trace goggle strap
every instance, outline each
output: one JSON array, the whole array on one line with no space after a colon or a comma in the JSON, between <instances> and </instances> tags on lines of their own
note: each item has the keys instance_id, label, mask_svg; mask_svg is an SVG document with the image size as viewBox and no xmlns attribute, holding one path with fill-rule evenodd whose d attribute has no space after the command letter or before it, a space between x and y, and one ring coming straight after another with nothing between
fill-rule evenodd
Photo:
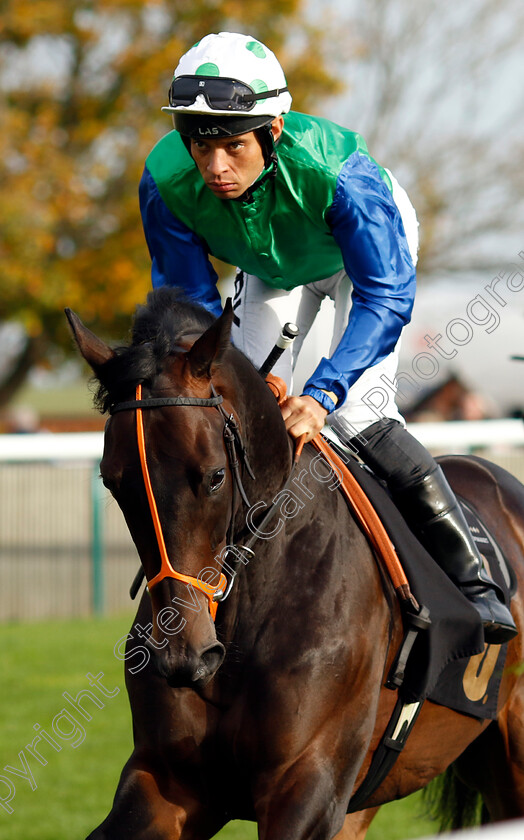
<instances>
[{"instance_id":1,"label":"goggle strap","mask_svg":"<svg viewBox=\"0 0 524 840\"><path fill-rule=\"evenodd\" d=\"M257 93L242 95L242 101L253 101L262 99L271 98L277 96L281 93L289 91L287 85L286 87L274 89Z\"/></svg>"}]
</instances>

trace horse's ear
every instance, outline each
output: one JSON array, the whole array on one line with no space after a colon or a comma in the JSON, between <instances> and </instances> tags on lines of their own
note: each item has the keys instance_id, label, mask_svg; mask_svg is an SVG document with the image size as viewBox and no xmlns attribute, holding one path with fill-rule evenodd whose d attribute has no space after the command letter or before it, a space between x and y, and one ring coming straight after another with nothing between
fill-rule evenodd
<instances>
[{"instance_id":1,"label":"horse's ear","mask_svg":"<svg viewBox=\"0 0 524 840\"><path fill-rule=\"evenodd\" d=\"M233 317L232 299L228 297L221 315L194 344L187 354L187 361L193 376L198 377L211 376L212 368L219 365L222 357L230 342L230 336Z\"/></svg>"},{"instance_id":2,"label":"horse's ear","mask_svg":"<svg viewBox=\"0 0 524 840\"><path fill-rule=\"evenodd\" d=\"M65 312L67 318L75 340L80 352L84 358L96 373L101 366L114 357L114 351L83 324L80 318L70 309L66 307Z\"/></svg>"}]
</instances>

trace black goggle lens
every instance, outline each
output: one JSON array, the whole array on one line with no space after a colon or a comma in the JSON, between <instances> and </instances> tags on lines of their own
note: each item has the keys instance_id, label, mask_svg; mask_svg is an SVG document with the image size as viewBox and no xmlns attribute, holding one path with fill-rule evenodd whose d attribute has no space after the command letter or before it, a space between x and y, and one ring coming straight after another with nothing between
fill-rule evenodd
<instances>
[{"instance_id":1,"label":"black goggle lens","mask_svg":"<svg viewBox=\"0 0 524 840\"><path fill-rule=\"evenodd\" d=\"M256 95L254 91L250 86L232 79L212 77L201 77L181 76L173 80L169 92L169 103L171 107L181 106L191 104L195 101L198 95L203 95L210 108L214 110L221 110L250 111L256 105L256 99L262 97ZM267 96L267 93L261 95Z\"/></svg>"}]
</instances>

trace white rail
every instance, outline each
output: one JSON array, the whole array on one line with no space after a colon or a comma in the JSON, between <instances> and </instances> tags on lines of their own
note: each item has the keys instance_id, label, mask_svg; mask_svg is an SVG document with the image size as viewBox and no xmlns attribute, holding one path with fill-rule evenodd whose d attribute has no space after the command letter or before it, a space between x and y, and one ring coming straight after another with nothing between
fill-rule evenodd
<instances>
[{"instance_id":1,"label":"white rail","mask_svg":"<svg viewBox=\"0 0 524 840\"><path fill-rule=\"evenodd\" d=\"M432 422L426 423L410 423L409 431L427 447L448 452L462 452L472 447L524 447L524 423L517 419L504 419L500 420ZM103 432L87 432L85 433L53 433L0 435L0 462L57 461L83 460L94 461L101 459L103 447Z\"/></svg>"},{"instance_id":2,"label":"white rail","mask_svg":"<svg viewBox=\"0 0 524 840\"><path fill-rule=\"evenodd\" d=\"M445 838L455 838L455 840L522 840L524 837L524 820L518 819L477 828L448 833L444 833L423 838L420 840L445 840Z\"/></svg>"},{"instance_id":3,"label":"white rail","mask_svg":"<svg viewBox=\"0 0 524 840\"><path fill-rule=\"evenodd\" d=\"M480 447L484 446L488 448L503 446L509 447L524 446L524 422L519 419L501 419L499 420L465 421L431 422L425 423L412 423L408 425L409 430L421 443L430 448L444 448L448 453L458 452L471 447Z\"/></svg>"},{"instance_id":4,"label":"white rail","mask_svg":"<svg viewBox=\"0 0 524 840\"><path fill-rule=\"evenodd\" d=\"M103 447L103 433L99 432L73 433L49 433L45 432L37 434L10 434L0 435L0 462L63 461L81 460L90 461L95 461L101 458Z\"/></svg>"}]
</instances>

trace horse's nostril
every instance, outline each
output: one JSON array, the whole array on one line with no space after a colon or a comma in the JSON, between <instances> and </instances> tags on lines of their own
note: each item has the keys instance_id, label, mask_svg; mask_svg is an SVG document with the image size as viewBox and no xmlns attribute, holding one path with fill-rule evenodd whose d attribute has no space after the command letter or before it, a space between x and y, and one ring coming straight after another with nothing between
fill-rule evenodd
<instances>
[{"instance_id":1,"label":"horse's nostril","mask_svg":"<svg viewBox=\"0 0 524 840\"><path fill-rule=\"evenodd\" d=\"M225 648L221 643L216 642L205 649L200 653L188 652L184 656L180 656L168 649L159 649L146 641L146 645L153 654L152 660L159 674L165 678L171 687L190 686L196 683L204 685L212 678L223 662L225 655Z\"/></svg>"},{"instance_id":2,"label":"horse's nostril","mask_svg":"<svg viewBox=\"0 0 524 840\"><path fill-rule=\"evenodd\" d=\"M193 680L197 681L208 676L214 675L224 660L225 654L225 649L223 645L217 642L201 653L200 662L194 673Z\"/></svg>"}]
</instances>

